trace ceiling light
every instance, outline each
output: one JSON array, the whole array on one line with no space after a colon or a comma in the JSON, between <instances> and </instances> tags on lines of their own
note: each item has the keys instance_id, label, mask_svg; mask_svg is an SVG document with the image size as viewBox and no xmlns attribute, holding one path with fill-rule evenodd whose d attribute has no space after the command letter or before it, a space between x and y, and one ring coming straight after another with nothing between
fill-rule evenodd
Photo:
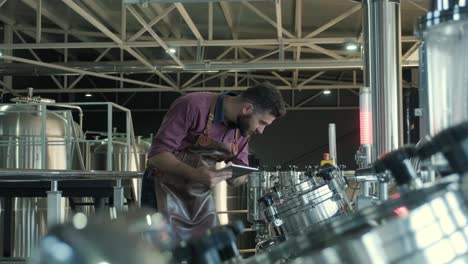
<instances>
[{"instance_id":1,"label":"ceiling light","mask_svg":"<svg viewBox=\"0 0 468 264\"><path fill-rule=\"evenodd\" d=\"M94 96L90 93L87 93L86 92L85 97L91 97Z\"/></svg>"},{"instance_id":2,"label":"ceiling light","mask_svg":"<svg viewBox=\"0 0 468 264\"><path fill-rule=\"evenodd\" d=\"M1 50L0 52L0 56L3 56L3 54Z\"/></svg>"},{"instance_id":3,"label":"ceiling light","mask_svg":"<svg viewBox=\"0 0 468 264\"><path fill-rule=\"evenodd\" d=\"M347 42L345 46L346 50L350 51L354 51L358 50L359 46L358 44L353 42L349 42L348 44Z\"/></svg>"},{"instance_id":4,"label":"ceiling light","mask_svg":"<svg viewBox=\"0 0 468 264\"><path fill-rule=\"evenodd\" d=\"M169 53L174 54L176 53L176 49L174 48L170 48L166 51Z\"/></svg>"},{"instance_id":5,"label":"ceiling light","mask_svg":"<svg viewBox=\"0 0 468 264\"><path fill-rule=\"evenodd\" d=\"M323 94L327 95L331 94L331 91L329 90L325 90L324 89Z\"/></svg>"}]
</instances>

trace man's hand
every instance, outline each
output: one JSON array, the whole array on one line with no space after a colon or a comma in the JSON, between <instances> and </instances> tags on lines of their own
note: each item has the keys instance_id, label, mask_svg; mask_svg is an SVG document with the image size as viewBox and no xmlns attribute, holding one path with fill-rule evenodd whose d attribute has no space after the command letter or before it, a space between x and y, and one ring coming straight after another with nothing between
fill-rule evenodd
<instances>
[{"instance_id":1,"label":"man's hand","mask_svg":"<svg viewBox=\"0 0 468 264\"><path fill-rule=\"evenodd\" d=\"M224 170L218 171L212 168L210 168L206 166L203 166L196 169L191 177L192 179L205 185L211 188L218 183L228 179L232 177L232 172L228 170Z\"/></svg>"}]
</instances>

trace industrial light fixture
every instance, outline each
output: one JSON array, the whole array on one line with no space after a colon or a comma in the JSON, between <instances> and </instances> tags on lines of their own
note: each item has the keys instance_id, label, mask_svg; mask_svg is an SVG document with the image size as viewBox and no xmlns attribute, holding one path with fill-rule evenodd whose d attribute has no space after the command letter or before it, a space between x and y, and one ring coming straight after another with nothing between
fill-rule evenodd
<instances>
[{"instance_id":1,"label":"industrial light fixture","mask_svg":"<svg viewBox=\"0 0 468 264\"><path fill-rule=\"evenodd\" d=\"M94 96L90 93L87 93L86 92L85 97L91 97Z\"/></svg>"},{"instance_id":2,"label":"industrial light fixture","mask_svg":"<svg viewBox=\"0 0 468 264\"><path fill-rule=\"evenodd\" d=\"M331 91L329 90L325 90L324 89L323 94L327 95L331 94Z\"/></svg>"},{"instance_id":3,"label":"industrial light fixture","mask_svg":"<svg viewBox=\"0 0 468 264\"><path fill-rule=\"evenodd\" d=\"M176 53L176 49L174 48L170 48L166 51L169 53L174 54Z\"/></svg>"},{"instance_id":4,"label":"industrial light fixture","mask_svg":"<svg viewBox=\"0 0 468 264\"><path fill-rule=\"evenodd\" d=\"M345 45L345 49L348 51L357 51L359 47L359 44L354 42L347 42Z\"/></svg>"}]
</instances>

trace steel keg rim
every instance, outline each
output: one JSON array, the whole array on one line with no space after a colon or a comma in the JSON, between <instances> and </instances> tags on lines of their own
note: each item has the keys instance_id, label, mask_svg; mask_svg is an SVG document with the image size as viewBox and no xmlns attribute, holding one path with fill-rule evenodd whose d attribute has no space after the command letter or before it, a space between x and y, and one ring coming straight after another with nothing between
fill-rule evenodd
<instances>
[{"instance_id":1,"label":"steel keg rim","mask_svg":"<svg viewBox=\"0 0 468 264\"><path fill-rule=\"evenodd\" d=\"M440 25L447 23L454 22L460 22L468 19L468 6L463 6L455 5L450 7L446 10L433 10L429 12L424 16L419 17L416 24L415 33L416 37L423 40L425 32L435 26Z\"/></svg>"},{"instance_id":2,"label":"steel keg rim","mask_svg":"<svg viewBox=\"0 0 468 264\"><path fill-rule=\"evenodd\" d=\"M423 189L404 194L399 198L394 200L389 200L384 203L377 206L365 208L352 215L341 215L340 217L329 219L311 227L302 235L291 239L277 246L286 248L293 247L299 243L309 243L309 245L300 247L301 250L294 252L300 255L306 252L313 251L329 247L335 244L340 240L347 239L351 236L359 235L369 231L373 228L372 222L393 219L398 217L394 210L401 207L406 206L409 210L417 208L432 200L445 194L450 191L455 192L460 191L452 188L454 183L439 183L439 184Z\"/></svg>"}]
</instances>

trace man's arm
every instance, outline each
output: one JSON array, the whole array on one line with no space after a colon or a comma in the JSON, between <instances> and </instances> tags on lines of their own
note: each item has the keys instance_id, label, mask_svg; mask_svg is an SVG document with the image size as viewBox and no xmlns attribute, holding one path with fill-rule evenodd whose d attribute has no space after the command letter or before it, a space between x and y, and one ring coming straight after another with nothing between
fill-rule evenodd
<instances>
[{"instance_id":1,"label":"man's arm","mask_svg":"<svg viewBox=\"0 0 468 264\"><path fill-rule=\"evenodd\" d=\"M177 159L173 153L167 152L163 152L154 156L148 160L150 167L157 168L163 172L169 173L173 175L181 177L192 178L196 171L196 169L185 163Z\"/></svg>"},{"instance_id":2,"label":"man's arm","mask_svg":"<svg viewBox=\"0 0 468 264\"><path fill-rule=\"evenodd\" d=\"M217 171L213 168L211 168L204 166L198 168L194 168L187 164L177 159L173 153L167 152L163 152L149 159L149 165L158 169L166 173L170 173L172 175L186 178L187 179L198 182L210 187L210 188L220 182L228 179L232 177L232 173L228 171Z\"/></svg>"}]
</instances>

